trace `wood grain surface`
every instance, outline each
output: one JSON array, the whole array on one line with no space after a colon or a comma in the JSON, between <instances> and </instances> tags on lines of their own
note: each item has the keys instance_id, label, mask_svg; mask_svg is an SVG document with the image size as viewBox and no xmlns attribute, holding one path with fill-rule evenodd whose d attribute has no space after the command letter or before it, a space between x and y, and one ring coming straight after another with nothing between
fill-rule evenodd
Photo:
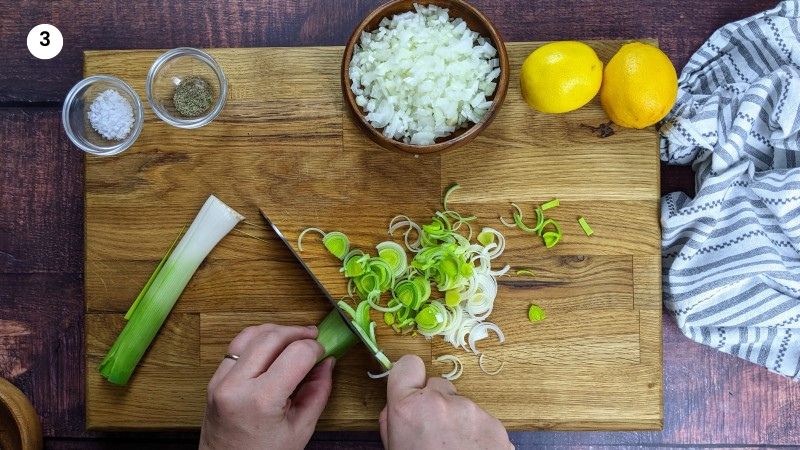
<instances>
[{"instance_id":1,"label":"wood grain surface","mask_svg":"<svg viewBox=\"0 0 800 450\"><path fill-rule=\"evenodd\" d=\"M6 379L0 377L0 448L11 450L41 450L43 443L41 424L37 413L24 393Z\"/></svg>"},{"instance_id":2,"label":"wood grain surface","mask_svg":"<svg viewBox=\"0 0 800 450\"><path fill-rule=\"evenodd\" d=\"M180 46L218 47L343 44L352 27L380 0L282 1L247 0L206 2L163 0L141 3L110 1L100 10L93 1L73 0L54 2L0 0L0 45L5 62L0 67L0 183L0 372L30 396L42 419L48 449L144 448L196 448L197 433L101 433L85 431L83 365L74 363L83 354L83 155L69 144L60 127L60 102L70 86L81 78L84 48L168 48ZM724 446L743 449L758 446L797 448L800 443L800 418L791 412L800 399L800 386L739 359L696 344L683 337L670 318L664 316L664 432L580 433L546 432L510 433L517 447L547 446L608 448L612 446L687 447ZM775 5L775 0L749 0L660 2L655 0L567 1L486 0L474 2L499 26L505 38L520 40L655 37L680 69L691 54L717 27ZM47 62L30 57L23 40L32 25L48 22L59 26L67 41L61 56ZM316 433L309 448L381 448L376 433ZM686 167L662 166L662 193L678 190L694 193L691 170Z\"/></svg>"},{"instance_id":3,"label":"wood grain surface","mask_svg":"<svg viewBox=\"0 0 800 450\"><path fill-rule=\"evenodd\" d=\"M607 120L596 100L578 113L556 116L536 113L526 105L516 84L509 88L507 99L495 122L470 144L438 155L411 156L389 152L367 139L346 114L338 81L342 47L210 50L229 78L230 91L224 112L209 126L194 131L171 128L148 115L142 136L121 158L86 158L86 303L87 425L91 428L178 428L199 426L204 408L204 389L233 335L251 323L313 324L321 319L330 306L314 296L297 265L275 241L275 236L260 229L259 207L292 243L308 225L347 233L354 245L367 249L386 239L387 222L398 213L426 221L438 205L443 189L454 181L464 186L452 195L449 207L478 215L478 226L501 226L497 216L506 215L512 200L529 209L556 196L563 205L552 213L567 231L563 242L550 251L517 229L506 233L508 246L497 263L536 270L536 277L504 276L492 318L506 333L508 344L481 343L484 352L505 365L501 376L489 377L479 370L476 358L465 357L465 372L456 387L513 429L660 429L662 424L661 314L658 222L659 170L655 130L623 130L603 140L581 125ZM244 229L265 241L235 233L223 241L200 269L127 388L111 387L94 369L123 326L121 317L168 245L210 192L250 218ZM320 422L319 429L375 429L384 401L384 383L367 380L370 359L360 350L337 364L334 391ZM118 76L141 91L145 73L158 52L94 51L85 53L85 76L101 73ZM432 359L456 351L440 340L397 336L389 327L378 326L378 342L391 360L411 352L423 357L432 376L446 368ZM338 263L321 245L308 244L302 256L335 299L348 294ZM522 60L541 43L507 43L512 79L518 79ZM541 326L531 326L525 313L532 302L544 307L550 318ZM601 60L608 61L623 41L592 41ZM575 223L580 214L589 218L597 234L588 239Z\"/></svg>"}]
</instances>

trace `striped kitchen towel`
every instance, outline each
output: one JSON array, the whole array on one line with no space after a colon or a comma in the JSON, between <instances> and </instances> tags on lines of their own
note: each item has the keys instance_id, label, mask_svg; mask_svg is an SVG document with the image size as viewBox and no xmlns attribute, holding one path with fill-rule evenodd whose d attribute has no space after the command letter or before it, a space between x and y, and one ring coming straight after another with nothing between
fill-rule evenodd
<instances>
[{"instance_id":1,"label":"striped kitchen towel","mask_svg":"<svg viewBox=\"0 0 800 450\"><path fill-rule=\"evenodd\" d=\"M692 199L682 193L671 193L662 199L664 302L684 334L694 340L756 363L795 380L800 379L800 0L781 1L776 8L720 28L692 57L680 76L677 103L660 128L662 136L661 159L670 164L691 164L696 174L697 195Z\"/></svg>"}]
</instances>

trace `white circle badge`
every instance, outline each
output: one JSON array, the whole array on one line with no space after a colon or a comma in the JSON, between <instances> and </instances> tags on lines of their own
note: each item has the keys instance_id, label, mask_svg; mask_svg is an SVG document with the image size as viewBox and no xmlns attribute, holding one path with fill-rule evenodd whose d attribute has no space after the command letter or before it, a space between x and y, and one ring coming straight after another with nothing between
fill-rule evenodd
<instances>
[{"instance_id":1,"label":"white circle badge","mask_svg":"<svg viewBox=\"0 0 800 450\"><path fill-rule=\"evenodd\" d=\"M48 24L39 24L31 29L27 37L27 46L31 54L36 58L45 60L53 58L59 54L63 46L63 38L61 33L55 26Z\"/></svg>"}]
</instances>

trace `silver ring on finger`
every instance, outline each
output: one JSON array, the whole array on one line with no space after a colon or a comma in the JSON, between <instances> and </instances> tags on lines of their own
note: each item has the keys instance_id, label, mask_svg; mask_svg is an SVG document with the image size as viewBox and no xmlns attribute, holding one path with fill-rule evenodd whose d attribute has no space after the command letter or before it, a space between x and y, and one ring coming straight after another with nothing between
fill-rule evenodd
<instances>
[{"instance_id":1,"label":"silver ring on finger","mask_svg":"<svg viewBox=\"0 0 800 450\"><path fill-rule=\"evenodd\" d=\"M226 353L223 359L230 359L234 361L237 361L239 358L239 356L235 354L230 353Z\"/></svg>"}]
</instances>

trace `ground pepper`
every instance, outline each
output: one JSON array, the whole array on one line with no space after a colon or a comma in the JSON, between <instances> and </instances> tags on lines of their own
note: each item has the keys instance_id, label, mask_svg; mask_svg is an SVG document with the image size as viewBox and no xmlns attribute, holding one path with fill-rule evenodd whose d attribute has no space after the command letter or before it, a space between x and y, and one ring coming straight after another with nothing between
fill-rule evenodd
<instances>
[{"instance_id":1,"label":"ground pepper","mask_svg":"<svg viewBox=\"0 0 800 450\"><path fill-rule=\"evenodd\" d=\"M198 76L191 76L182 80L176 88L173 98L173 102L176 110L181 116L188 117L197 117L203 115L211 108L213 101L213 92L209 83L204 79Z\"/></svg>"}]
</instances>

